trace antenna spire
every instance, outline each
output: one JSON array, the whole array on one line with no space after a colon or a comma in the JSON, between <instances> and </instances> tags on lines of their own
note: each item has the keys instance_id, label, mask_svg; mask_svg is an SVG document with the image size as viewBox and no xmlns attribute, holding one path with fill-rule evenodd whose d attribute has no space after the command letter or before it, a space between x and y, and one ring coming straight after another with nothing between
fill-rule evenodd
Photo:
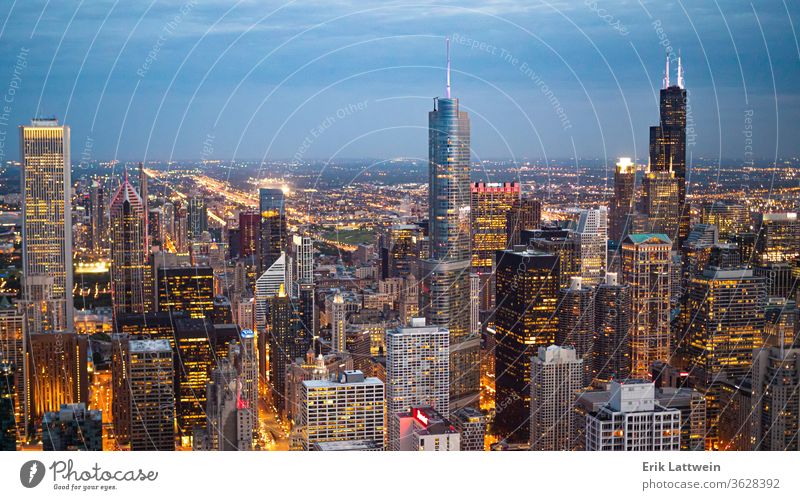
<instances>
[{"instance_id":1,"label":"antenna spire","mask_svg":"<svg viewBox=\"0 0 800 500\"><path fill-rule=\"evenodd\" d=\"M669 87L670 83L669 78L669 68L670 64L669 55L666 56L665 73L663 83L663 85L665 89Z\"/></svg>"},{"instance_id":2,"label":"antenna spire","mask_svg":"<svg viewBox=\"0 0 800 500\"><path fill-rule=\"evenodd\" d=\"M446 75L446 98L451 98L451 94L450 71L450 40L448 36L446 39L446 52L447 56Z\"/></svg>"},{"instance_id":3,"label":"antenna spire","mask_svg":"<svg viewBox=\"0 0 800 500\"><path fill-rule=\"evenodd\" d=\"M679 88L684 88L684 82L683 73L680 54L678 57L677 84Z\"/></svg>"}]
</instances>

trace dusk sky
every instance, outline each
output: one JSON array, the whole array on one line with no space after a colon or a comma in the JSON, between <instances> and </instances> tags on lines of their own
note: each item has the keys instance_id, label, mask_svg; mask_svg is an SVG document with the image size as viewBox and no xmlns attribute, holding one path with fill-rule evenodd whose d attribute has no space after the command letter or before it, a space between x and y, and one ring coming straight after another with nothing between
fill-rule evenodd
<instances>
[{"instance_id":1,"label":"dusk sky","mask_svg":"<svg viewBox=\"0 0 800 500\"><path fill-rule=\"evenodd\" d=\"M0 6L0 88L6 109L0 124L4 159L18 159L17 126L36 116L54 116L72 127L72 160L295 159L427 157L427 113L445 89L445 37L452 37L452 93L471 114L473 158L585 158L646 157L649 126L658 122L657 92L662 82L666 50L680 51L690 96L689 151L693 158L744 158L748 150L745 131L751 127L753 156L767 161L799 155L800 140L800 49L795 35L800 26L800 4L787 0L582 1L442 0L435 2L345 0L261 1L181 0L134 1L6 0Z\"/></svg>"}]
</instances>

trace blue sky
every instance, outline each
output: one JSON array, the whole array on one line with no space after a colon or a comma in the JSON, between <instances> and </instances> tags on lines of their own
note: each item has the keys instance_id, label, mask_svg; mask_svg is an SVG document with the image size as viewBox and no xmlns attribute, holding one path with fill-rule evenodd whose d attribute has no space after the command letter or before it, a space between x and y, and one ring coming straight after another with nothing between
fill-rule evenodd
<instances>
[{"instance_id":1,"label":"blue sky","mask_svg":"<svg viewBox=\"0 0 800 500\"><path fill-rule=\"evenodd\" d=\"M434 96L444 95L445 37L452 37L453 92L471 114L473 158L537 158L646 156L648 127L657 122L657 92L662 80L666 49L680 50L690 96L693 157L744 158L746 151L745 128L751 127L754 157L768 159L797 155L800 133L800 51L795 33L800 27L800 9L796 1L770 0L751 3L737 0L613 1L462 0L458 2L309 0L291 2L196 0L84 0L6 0L0 7L1 92L5 98L7 122L0 121L0 134L7 134L2 153L11 160L17 157L16 126L36 115L55 116L72 126L72 159L278 159L283 158L426 157L427 117Z\"/></svg>"}]
</instances>

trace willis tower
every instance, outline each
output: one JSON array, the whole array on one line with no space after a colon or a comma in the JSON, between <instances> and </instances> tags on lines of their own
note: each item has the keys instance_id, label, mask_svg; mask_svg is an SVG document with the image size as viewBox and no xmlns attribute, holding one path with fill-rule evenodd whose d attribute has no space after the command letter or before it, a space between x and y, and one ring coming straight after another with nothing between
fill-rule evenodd
<instances>
[{"instance_id":1,"label":"willis tower","mask_svg":"<svg viewBox=\"0 0 800 500\"><path fill-rule=\"evenodd\" d=\"M689 230L689 211L686 205L686 112L687 94L684 84L683 74L680 57L678 59L677 83L670 86L669 63L669 55L666 61L666 69L663 87L660 91L660 124L650 128L650 144L649 148L650 164L650 173L666 173L673 172L677 187L677 198L678 204L677 211L679 215L677 232L678 246L687 238ZM668 234L673 239L675 234Z\"/></svg>"}]
</instances>

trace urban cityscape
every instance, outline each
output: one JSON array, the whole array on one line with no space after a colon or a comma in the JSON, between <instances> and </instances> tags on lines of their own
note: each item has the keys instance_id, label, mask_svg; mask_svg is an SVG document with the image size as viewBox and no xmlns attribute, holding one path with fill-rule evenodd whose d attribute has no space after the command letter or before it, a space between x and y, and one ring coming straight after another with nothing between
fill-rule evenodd
<instances>
[{"instance_id":1,"label":"urban cityscape","mask_svg":"<svg viewBox=\"0 0 800 500\"><path fill-rule=\"evenodd\" d=\"M722 151L718 157L692 155L691 68L677 49L644 61L656 95L649 126L636 132L648 137L646 150L614 158L486 158L475 153L477 122L484 120L458 85L467 77L457 69L471 49L463 35L443 30L427 45L440 61L429 82L431 105L415 119L427 138L426 157L314 159L301 147L292 158L239 159L216 157L213 137L196 159L100 158L84 154L87 145L71 136L71 121L41 113L9 125L0 180L0 451L800 451L800 155L761 160ZM349 104L332 115L329 125L310 123L312 137L335 134L335 121L367 119L369 105ZM551 111L549 126L571 127ZM7 152L15 133L20 155ZM139 71L157 71L156 56Z\"/></svg>"}]
</instances>

